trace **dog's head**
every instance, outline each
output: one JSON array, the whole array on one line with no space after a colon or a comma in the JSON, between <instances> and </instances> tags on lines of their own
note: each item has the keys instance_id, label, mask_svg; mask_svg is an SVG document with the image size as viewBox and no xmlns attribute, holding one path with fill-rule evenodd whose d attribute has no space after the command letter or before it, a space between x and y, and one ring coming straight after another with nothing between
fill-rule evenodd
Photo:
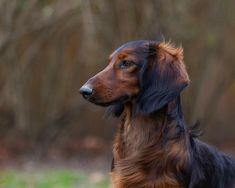
<instances>
[{"instance_id":1,"label":"dog's head","mask_svg":"<svg viewBox=\"0 0 235 188\"><path fill-rule=\"evenodd\" d=\"M120 112L117 115L121 112L120 108L127 102L133 102L134 104L136 113L145 114L151 113L160 109L175 98L180 95L181 91L188 85L189 79L183 61L183 48L175 48L172 44L161 42L142 40L140 41L135 41L127 43L123 45L112 53L109 58L109 63L107 67L96 75L88 80L80 89L80 91L84 98L98 105L106 106L110 105L118 107Z\"/></svg>"}]
</instances>

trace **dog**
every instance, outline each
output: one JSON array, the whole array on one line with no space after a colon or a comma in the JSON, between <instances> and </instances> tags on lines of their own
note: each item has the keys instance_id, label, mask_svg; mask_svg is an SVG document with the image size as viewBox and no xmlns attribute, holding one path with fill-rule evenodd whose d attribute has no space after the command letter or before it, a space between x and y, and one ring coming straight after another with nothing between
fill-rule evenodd
<instances>
[{"instance_id":1,"label":"dog","mask_svg":"<svg viewBox=\"0 0 235 188\"><path fill-rule=\"evenodd\" d=\"M111 171L112 184L114 188L235 188L235 160L203 142L199 140L193 132L187 129L185 123L181 107L180 96L181 92L189 85L189 78L183 60L183 49L171 43L143 40L126 43L114 51L109 58L109 63L105 69L90 79L80 88L80 92L85 99L97 105L104 106L109 106L109 111L117 117L120 117L121 121L116 133L113 149L113 159Z\"/></svg>"}]
</instances>

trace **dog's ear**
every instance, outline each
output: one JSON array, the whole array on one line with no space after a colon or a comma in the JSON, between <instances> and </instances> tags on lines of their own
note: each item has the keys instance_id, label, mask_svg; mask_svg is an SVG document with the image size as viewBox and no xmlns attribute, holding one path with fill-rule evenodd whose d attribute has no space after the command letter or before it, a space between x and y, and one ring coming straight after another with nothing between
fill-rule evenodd
<instances>
[{"instance_id":1,"label":"dog's ear","mask_svg":"<svg viewBox=\"0 0 235 188\"><path fill-rule=\"evenodd\" d=\"M166 43L159 43L157 44L150 44L150 56L149 54L148 59L144 64L140 72L140 86L141 90L139 95L137 99L136 113L144 114L148 114L158 110L163 107L175 98L180 95L181 91L188 85L189 81L188 75L183 61L183 48L175 48L172 44ZM155 49L155 53L152 53L154 51Z\"/></svg>"}]
</instances>

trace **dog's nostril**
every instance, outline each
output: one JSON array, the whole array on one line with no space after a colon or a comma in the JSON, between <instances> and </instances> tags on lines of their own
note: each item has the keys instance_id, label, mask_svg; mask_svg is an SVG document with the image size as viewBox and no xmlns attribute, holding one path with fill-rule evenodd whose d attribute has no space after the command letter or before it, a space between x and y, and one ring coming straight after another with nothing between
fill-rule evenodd
<instances>
[{"instance_id":1,"label":"dog's nostril","mask_svg":"<svg viewBox=\"0 0 235 188\"><path fill-rule=\"evenodd\" d=\"M93 91L93 90L90 86L84 85L86 86L82 86L80 89L80 93L84 96L88 96L92 95Z\"/></svg>"}]
</instances>

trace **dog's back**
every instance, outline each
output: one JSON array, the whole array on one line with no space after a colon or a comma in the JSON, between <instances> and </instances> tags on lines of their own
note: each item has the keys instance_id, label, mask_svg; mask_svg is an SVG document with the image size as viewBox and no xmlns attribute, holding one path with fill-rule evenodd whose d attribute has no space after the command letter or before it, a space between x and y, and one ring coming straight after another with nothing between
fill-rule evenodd
<instances>
[{"instance_id":1,"label":"dog's back","mask_svg":"<svg viewBox=\"0 0 235 188\"><path fill-rule=\"evenodd\" d=\"M235 188L235 160L212 147L202 142L197 139L193 139L190 141L191 149L190 155L191 164L191 168L192 172L190 180L189 188Z\"/></svg>"}]
</instances>

